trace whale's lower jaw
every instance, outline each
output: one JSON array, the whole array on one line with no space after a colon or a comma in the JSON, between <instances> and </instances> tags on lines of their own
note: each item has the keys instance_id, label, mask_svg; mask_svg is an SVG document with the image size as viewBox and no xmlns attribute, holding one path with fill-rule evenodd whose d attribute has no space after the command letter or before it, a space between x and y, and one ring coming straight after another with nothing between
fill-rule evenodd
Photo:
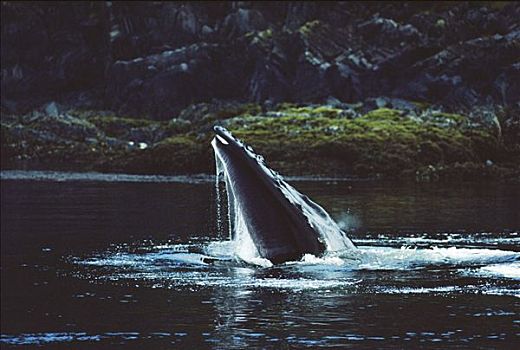
<instances>
[{"instance_id":1,"label":"whale's lower jaw","mask_svg":"<svg viewBox=\"0 0 520 350\"><path fill-rule=\"evenodd\" d=\"M315 230L316 222L311 223L312 213L322 221L326 215L332 226L338 227L322 208L305 196L299 193L271 170L266 167L256 154L241 142L235 139L227 130L217 127L215 131L217 135L212 142L215 153L224 168L227 190L231 197L234 215L240 215L241 229L247 232L261 257L270 260L273 264L277 264L301 259L305 254L312 254L318 256L324 253L326 249L325 241L321 233ZM337 227L340 236L343 232ZM346 241L351 242L345 236Z\"/></svg>"},{"instance_id":2,"label":"whale's lower jaw","mask_svg":"<svg viewBox=\"0 0 520 350\"><path fill-rule=\"evenodd\" d=\"M259 177L248 164L243 164L231 155L225 159L225 163L228 188L235 202L236 207L239 212L235 215L241 215L243 225L239 229L245 230L253 242L260 257L270 260L274 264L290 261L300 260L304 254L319 255L325 251L324 247L318 239L318 235L309 225L304 215L297 212L296 208L275 188L269 188L270 184Z\"/></svg>"}]
</instances>

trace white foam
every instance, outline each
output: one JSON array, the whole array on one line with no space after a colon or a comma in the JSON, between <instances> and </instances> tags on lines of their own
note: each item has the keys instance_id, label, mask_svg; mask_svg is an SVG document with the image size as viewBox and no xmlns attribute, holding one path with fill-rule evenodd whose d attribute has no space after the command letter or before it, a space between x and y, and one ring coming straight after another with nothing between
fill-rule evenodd
<instances>
[{"instance_id":1,"label":"white foam","mask_svg":"<svg viewBox=\"0 0 520 350\"><path fill-rule=\"evenodd\" d=\"M520 253L516 252L494 249L462 248L456 247L442 248L434 247L423 249L404 246L400 248L382 247L360 247L361 254L360 255L361 263L358 267L371 270L400 270L414 268L423 268L433 265L445 265L464 266L479 265L503 262L510 262L520 258Z\"/></svg>"},{"instance_id":2,"label":"white foam","mask_svg":"<svg viewBox=\"0 0 520 350\"><path fill-rule=\"evenodd\" d=\"M497 276L514 279L520 279L520 261L516 261L511 263L495 264L490 265L482 267L475 273L486 276L492 275L493 276Z\"/></svg>"},{"instance_id":3,"label":"white foam","mask_svg":"<svg viewBox=\"0 0 520 350\"><path fill-rule=\"evenodd\" d=\"M337 256L330 256L316 257L315 255L309 254L305 254L299 263L299 264L306 265L321 265L328 266L326 265L342 266L346 264L345 260Z\"/></svg>"},{"instance_id":4,"label":"white foam","mask_svg":"<svg viewBox=\"0 0 520 350\"><path fill-rule=\"evenodd\" d=\"M384 244L388 246L444 246L448 245L453 246L457 245L486 246L520 245L520 237L518 237L518 232L502 233L498 235L491 233L482 232L480 233L465 234L453 233L438 233L433 237L427 234L422 234L406 237L402 237L385 234L381 234L374 237L358 238L355 240L358 245L366 245L375 244L379 245Z\"/></svg>"}]
</instances>

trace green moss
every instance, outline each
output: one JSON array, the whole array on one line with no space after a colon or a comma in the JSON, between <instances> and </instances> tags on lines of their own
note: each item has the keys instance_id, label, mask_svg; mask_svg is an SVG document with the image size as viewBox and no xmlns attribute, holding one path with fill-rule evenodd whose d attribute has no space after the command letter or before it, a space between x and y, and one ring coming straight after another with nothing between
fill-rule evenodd
<instances>
[{"instance_id":1,"label":"green moss","mask_svg":"<svg viewBox=\"0 0 520 350\"><path fill-rule=\"evenodd\" d=\"M143 119L125 118L112 116L100 115L95 115L87 117L88 121L93 124L99 129L104 132L107 136L119 138L126 134L132 128L138 128L147 127L155 125L161 125L160 122Z\"/></svg>"},{"instance_id":2,"label":"green moss","mask_svg":"<svg viewBox=\"0 0 520 350\"><path fill-rule=\"evenodd\" d=\"M404 115L401 111L385 108L380 108L369 112L363 117L367 120L374 121L381 121L385 122L392 121L398 121L403 120L403 115Z\"/></svg>"},{"instance_id":3,"label":"green moss","mask_svg":"<svg viewBox=\"0 0 520 350\"><path fill-rule=\"evenodd\" d=\"M89 166L105 156L109 151L104 143L99 142L94 138L84 139L78 140L73 132L68 131L58 135L46 130L35 129L32 125L24 126L21 124L10 126L2 125L2 149L1 153L2 163L2 167L12 164L18 161L23 161L54 164L81 165L90 170ZM64 138L64 134L68 134L69 138Z\"/></svg>"},{"instance_id":4,"label":"green moss","mask_svg":"<svg viewBox=\"0 0 520 350\"><path fill-rule=\"evenodd\" d=\"M107 167L114 168L119 171L142 173L185 173L210 172L213 162L209 144L210 139L206 136L199 138L190 134L185 134L167 138L159 142L149 149L127 151L112 157L109 162L105 161L98 165L102 170Z\"/></svg>"},{"instance_id":5,"label":"green moss","mask_svg":"<svg viewBox=\"0 0 520 350\"><path fill-rule=\"evenodd\" d=\"M286 102L282 102L282 103L277 104L274 110L279 111L287 110L288 109L293 108L297 108L298 106L297 104L293 103Z\"/></svg>"},{"instance_id":6,"label":"green moss","mask_svg":"<svg viewBox=\"0 0 520 350\"><path fill-rule=\"evenodd\" d=\"M457 162L482 162L482 150L496 143L495 139L485 131L475 132L456 127L440 127L434 123L425 123L409 117L400 111L383 108L372 111L357 119L335 118L336 111L322 108L298 107L285 110L286 114L279 117L269 117L232 120L228 127L235 135L252 145L269 160L286 164L308 165L310 172L316 172L317 165L325 172L357 173L361 175L371 174L398 175L405 171L409 171L431 164L441 164ZM444 115L443 118L461 122L459 115ZM306 169L286 169L290 172L300 172ZM334 165L333 169L328 168L329 163Z\"/></svg>"},{"instance_id":7,"label":"green moss","mask_svg":"<svg viewBox=\"0 0 520 350\"><path fill-rule=\"evenodd\" d=\"M444 29L446 26L446 22L443 18L439 18L439 20L438 18L435 24L435 28L436 27L440 29Z\"/></svg>"},{"instance_id":8,"label":"green moss","mask_svg":"<svg viewBox=\"0 0 520 350\"><path fill-rule=\"evenodd\" d=\"M161 167L169 167L176 166L182 169L189 167L191 163L200 161L205 147L195 137L187 135L182 135L180 136L170 137L158 143L152 148L148 152L153 162L157 164Z\"/></svg>"},{"instance_id":9,"label":"green moss","mask_svg":"<svg viewBox=\"0 0 520 350\"><path fill-rule=\"evenodd\" d=\"M311 174L377 176L406 176L429 181L445 177L456 177L457 170L464 174L481 171L491 178L495 175L502 177L509 173L503 169L518 168L519 152L513 149L508 153L503 142L499 142L492 130L471 123L463 115L435 112L429 112L419 117L396 110L385 108L376 109L360 117L344 117L344 110L328 106L301 106L283 103L264 115L257 104L217 103L194 105L183 114L194 119L174 119L168 122L116 117L109 113L91 113L79 115L68 126L66 117L58 123L61 128L40 128L38 116L28 116L2 119L2 162L14 160L36 160L44 163L61 162L83 164L87 169L94 164L97 170L142 173L180 173L211 172L214 163L210 142L213 136L210 125L217 120L268 160L273 168L285 174ZM131 146L124 140L130 129L144 128L143 133L150 131L154 135L146 149ZM491 159L491 167L484 166Z\"/></svg>"},{"instance_id":10,"label":"green moss","mask_svg":"<svg viewBox=\"0 0 520 350\"><path fill-rule=\"evenodd\" d=\"M321 22L318 20L312 20L314 21L309 21L299 28L299 32L304 35L307 35L312 33L315 29L321 25Z\"/></svg>"},{"instance_id":11,"label":"green moss","mask_svg":"<svg viewBox=\"0 0 520 350\"><path fill-rule=\"evenodd\" d=\"M171 120L170 120L165 127L165 130L169 133L167 134L172 135L184 133L188 132L193 126L191 122L187 120L177 119L179 118L175 118Z\"/></svg>"},{"instance_id":12,"label":"green moss","mask_svg":"<svg viewBox=\"0 0 520 350\"><path fill-rule=\"evenodd\" d=\"M258 36L263 39L266 40L271 38L273 34L273 32L271 28L269 28L263 31L258 32Z\"/></svg>"},{"instance_id":13,"label":"green moss","mask_svg":"<svg viewBox=\"0 0 520 350\"><path fill-rule=\"evenodd\" d=\"M344 110L325 105L323 106L298 106L294 104L285 103L277 106L278 107L274 110L281 116L298 118L299 117L317 117L336 118L341 117L345 114Z\"/></svg>"},{"instance_id":14,"label":"green moss","mask_svg":"<svg viewBox=\"0 0 520 350\"><path fill-rule=\"evenodd\" d=\"M175 136L167 138L158 143L154 147L154 149L159 151L159 153L169 151L173 151L173 153L177 153L177 151L191 151L195 149L200 147L200 143L197 138L192 135L188 134L183 135Z\"/></svg>"},{"instance_id":15,"label":"green moss","mask_svg":"<svg viewBox=\"0 0 520 350\"><path fill-rule=\"evenodd\" d=\"M244 38L250 39L251 44L255 44L264 43L268 41L273 38L273 31L270 27L268 29L261 31L254 32L254 31L246 33Z\"/></svg>"}]
</instances>

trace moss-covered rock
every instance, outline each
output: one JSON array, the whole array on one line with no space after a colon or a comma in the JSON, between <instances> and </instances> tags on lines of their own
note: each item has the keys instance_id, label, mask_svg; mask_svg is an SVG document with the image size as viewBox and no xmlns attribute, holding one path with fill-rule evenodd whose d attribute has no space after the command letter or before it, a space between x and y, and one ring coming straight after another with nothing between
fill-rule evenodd
<instances>
[{"instance_id":1,"label":"moss-covered rock","mask_svg":"<svg viewBox=\"0 0 520 350\"><path fill-rule=\"evenodd\" d=\"M324 105L307 105L281 104L263 113L258 105L224 104L224 110L207 109L208 105L198 105L199 116L193 120L173 119L167 122L117 117L108 112L84 112L55 117L36 115L16 116L3 116L1 129L2 153L2 166L21 160L50 164L61 163L79 165L86 169L140 173L189 173L213 171L213 158L210 142L213 136L211 125L216 122L224 126L266 158L271 167L285 174L345 175L399 177L428 181L445 178L464 179L474 177L510 179L517 175L520 162L519 147L504 142L494 130L471 122L466 116L429 110L419 115L413 112L384 108L375 109L363 115L353 115L345 109Z\"/></svg>"},{"instance_id":2,"label":"moss-covered rock","mask_svg":"<svg viewBox=\"0 0 520 350\"><path fill-rule=\"evenodd\" d=\"M466 118L459 115L438 115L430 122L425 122L406 115L400 111L382 108L372 111L361 117L355 119L337 118L342 113L327 109L291 108L279 117L234 118L224 124L238 137L250 144L274 164L281 164L286 168L281 170L292 173L324 173L397 176L402 173L432 164L451 164L457 162L469 162L482 163L489 159L493 159L498 150L498 141L493 135L483 130L466 129L460 126Z\"/></svg>"},{"instance_id":3,"label":"moss-covered rock","mask_svg":"<svg viewBox=\"0 0 520 350\"><path fill-rule=\"evenodd\" d=\"M100 131L104 132L106 136L118 138L125 138L128 134L129 130L133 128L144 128L157 125L160 125L159 122L143 119L127 118L121 117L101 115L94 115L86 118L89 122L95 125Z\"/></svg>"},{"instance_id":4,"label":"moss-covered rock","mask_svg":"<svg viewBox=\"0 0 520 350\"><path fill-rule=\"evenodd\" d=\"M303 35L309 35L313 33L321 24L322 23L318 20L313 20L307 22L299 28L299 32Z\"/></svg>"},{"instance_id":5,"label":"moss-covered rock","mask_svg":"<svg viewBox=\"0 0 520 350\"><path fill-rule=\"evenodd\" d=\"M213 165L212 153L209 144L210 140L209 135L199 138L191 134L185 134L167 138L146 149L135 149L118 154L97 163L96 168L100 170L111 170L140 173L168 173L172 174L185 173L199 173L212 171Z\"/></svg>"},{"instance_id":6,"label":"moss-covered rock","mask_svg":"<svg viewBox=\"0 0 520 350\"><path fill-rule=\"evenodd\" d=\"M282 117L280 116L289 117L299 117L303 116L310 117L316 117L337 118L350 117L351 115L350 111L326 105L314 106L298 106L294 104L289 104L286 103L278 105L273 111L266 112L266 116Z\"/></svg>"},{"instance_id":7,"label":"moss-covered rock","mask_svg":"<svg viewBox=\"0 0 520 350\"><path fill-rule=\"evenodd\" d=\"M72 111L58 115L47 115L38 112L19 117L13 116L3 116L2 129L2 167L8 166L21 160L43 164L79 165L88 170L97 162L109 159L124 152L128 149L148 146L141 138L150 138L150 143L159 138L164 138L167 129L157 122L126 118L119 118L105 112L86 112Z\"/></svg>"}]
</instances>

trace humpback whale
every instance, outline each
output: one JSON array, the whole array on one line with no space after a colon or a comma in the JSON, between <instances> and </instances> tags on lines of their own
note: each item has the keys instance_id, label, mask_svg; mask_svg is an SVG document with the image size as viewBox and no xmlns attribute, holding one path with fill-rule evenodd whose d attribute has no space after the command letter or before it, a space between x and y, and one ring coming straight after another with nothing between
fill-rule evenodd
<instances>
[{"instance_id":1,"label":"humpback whale","mask_svg":"<svg viewBox=\"0 0 520 350\"><path fill-rule=\"evenodd\" d=\"M211 143L217 160L217 173L220 166L224 172L230 215L230 228L233 239L242 234L247 234L253 242L259 256L277 264L301 259L305 254L320 256L329 251L342 251L348 249L355 249L355 246L324 209L288 184L279 174L268 167L261 156L256 154L251 147L242 142L221 126L214 126L215 136Z\"/></svg>"}]
</instances>

